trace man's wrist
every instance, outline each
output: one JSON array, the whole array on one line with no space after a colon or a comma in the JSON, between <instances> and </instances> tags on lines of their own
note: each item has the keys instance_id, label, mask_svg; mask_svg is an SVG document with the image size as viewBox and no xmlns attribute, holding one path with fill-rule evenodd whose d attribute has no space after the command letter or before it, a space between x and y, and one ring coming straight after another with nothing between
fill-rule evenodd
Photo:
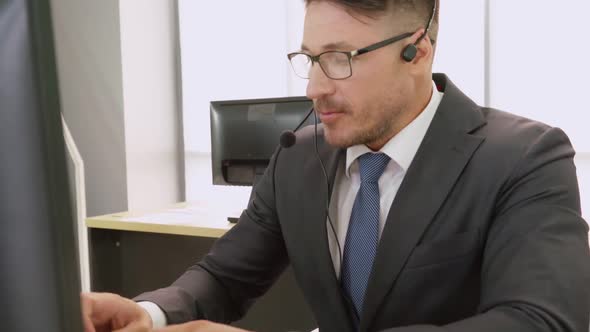
<instances>
[{"instance_id":1,"label":"man's wrist","mask_svg":"<svg viewBox=\"0 0 590 332\"><path fill-rule=\"evenodd\" d=\"M167 319L165 314L163 310L159 306L152 302L146 301L142 301L137 303L140 307L146 311L151 320L153 330L154 329L162 328L167 325Z\"/></svg>"}]
</instances>

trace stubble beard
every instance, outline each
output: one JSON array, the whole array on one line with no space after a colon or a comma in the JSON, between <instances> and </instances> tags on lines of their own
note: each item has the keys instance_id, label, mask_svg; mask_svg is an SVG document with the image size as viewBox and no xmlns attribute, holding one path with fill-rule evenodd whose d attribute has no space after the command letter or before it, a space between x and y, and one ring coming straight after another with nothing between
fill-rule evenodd
<instances>
[{"instance_id":1,"label":"stubble beard","mask_svg":"<svg viewBox=\"0 0 590 332\"><path fill-rule=\"evenodd\" d=\"M340 148L347 148L352 146L361 144L368 145L384 140L392 131L393 123L396 117L394 114L398 112L392 112L395 113L386 118L376 119L373 120L373 124L369 126L362 126L362 128L354 128L350 134L344 135L338 135L337 130L324 125L324 129L326 141L332 146ZM362 121L356 119L351 122Z\"/></svg>"}]
</instances>

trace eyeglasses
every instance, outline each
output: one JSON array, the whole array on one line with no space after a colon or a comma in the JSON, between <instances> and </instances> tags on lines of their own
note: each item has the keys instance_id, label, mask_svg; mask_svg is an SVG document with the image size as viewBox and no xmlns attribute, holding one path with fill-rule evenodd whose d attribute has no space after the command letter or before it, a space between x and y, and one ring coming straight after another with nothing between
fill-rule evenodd
<instances>
[{"instance_id":1,"label":"eyeglasses","mask_svg":"<svg viewBox=\"0 0 590 332\"><path fill-rule=\"evenodd\" d=\"M314 63L318 63L325 74L329 79L340 80L348 78L352 76L352 58L372 51L394 43L409 37L414 33L405 33L362 48L348 52L340 51L327 51L314 56L301 52L295 52L287 55L293 69L296 75L304 79L309 79L309 73Z\"/></svg>"}]
</instances>

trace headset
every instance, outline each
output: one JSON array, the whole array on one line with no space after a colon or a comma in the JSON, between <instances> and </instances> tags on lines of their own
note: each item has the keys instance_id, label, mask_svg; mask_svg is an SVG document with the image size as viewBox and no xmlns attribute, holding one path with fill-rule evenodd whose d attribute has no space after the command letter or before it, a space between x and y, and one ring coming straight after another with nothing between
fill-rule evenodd
<instances>
[{"instance_id":1,"label":"headset","mask_svg":"<svg viewBox=\"0 0 590 332\"><path fill-rule=\"evenodd\" d=\"M417 54L417 46L427 35L431 27L433 21L435 17L437 9L437 0L433 0L434 4L433 6L432 13L426 25L426 28L424 32L418 39L416 42L405 47L402 53L402 59L408 62L412 62Z\"/></svg>"}]
</instances>

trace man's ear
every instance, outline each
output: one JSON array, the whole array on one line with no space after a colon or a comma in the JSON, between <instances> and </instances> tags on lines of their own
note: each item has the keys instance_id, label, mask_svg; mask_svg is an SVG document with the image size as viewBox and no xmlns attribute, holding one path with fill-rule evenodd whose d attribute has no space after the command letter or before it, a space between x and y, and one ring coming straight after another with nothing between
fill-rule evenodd
<instances>
[{"instance_id":1,"label":"man's ear","mask_svg":"<svg viewBox=\"0 0 590 332\"><path fill-rule=\"evenodd\" d=\"M415 32L410 39L411 43L404 47L402 51L402 57L405 62L417 64L420 62L430 59L433 52L433 46L428 35L423 36L425 29L420 29Z\"/></svg>"},{"instance_id":2,"label":"man's ear","mask_svg":"<svg viewBox=\"0 0 590 332\"><path fill-rule=\"evenodd\" d=\"M423 74L425 70L431 70L432 60L434 52L434 48L428 35L427 35L420 39L425 29L420 29L409 39L413 42L404 47L401 56L406 63L412 65L410 70L418 74Z\"/></svg>"}]
</instances>

